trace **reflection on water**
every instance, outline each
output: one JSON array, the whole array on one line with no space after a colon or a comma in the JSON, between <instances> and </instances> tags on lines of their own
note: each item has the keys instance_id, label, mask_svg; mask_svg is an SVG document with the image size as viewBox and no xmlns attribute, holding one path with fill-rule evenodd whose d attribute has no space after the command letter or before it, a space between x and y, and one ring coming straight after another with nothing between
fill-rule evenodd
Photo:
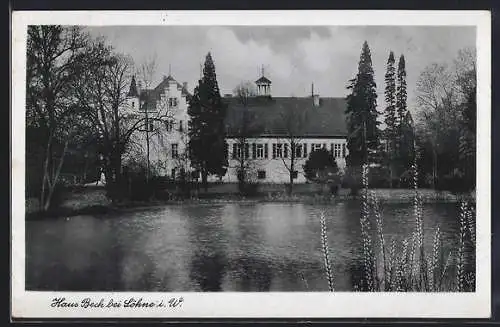
<instances>
[{"instance_id":1,"label":"reflection on water","mask_svg":"<svg viewBox=\"0 0 500 327\"><path fill-rule=\"evenodd\" d=\"M354 201L339 203L321 207L301 204L262 203L258 204L194 205L166 206L161 208L131 211L119 216L79 216L66 219L26 222L26 287L31 290L80 291L323 291L329 290L323 272L323 258L320 249L319 212L326 209L331 257L336 291L351 291L354 284L359 282L359 248L360 244L359 203ZM440 224L446 247L456 247L457 215L458 210L456 204L433 204L424 206L425 245L431 247L434 230ZM414 226L411 205L383 205L384 231L388 243L393 239L400 241L411 233Z\"/></svg>"}]
</instances>

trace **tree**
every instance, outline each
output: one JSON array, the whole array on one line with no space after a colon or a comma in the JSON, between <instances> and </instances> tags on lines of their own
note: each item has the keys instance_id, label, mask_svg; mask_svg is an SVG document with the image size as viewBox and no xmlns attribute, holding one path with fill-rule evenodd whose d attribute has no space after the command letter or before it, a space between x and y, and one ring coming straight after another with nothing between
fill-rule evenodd
<instances>
[{"instance_id":1,"label":"tree","mask_svg":"<svg viewBox=\"0 0 500 327\"><path fill-rule=\"evenodd\" d=\"M235 152L237 155L233 154L233 158L237 161L238 184L240 192L244 192L246 185L249 171L252 169L252 161L250 154L250 147L248 143L248 139L255 135L256 130L255 125L255 117L249 109L251 98L256 95L256 90L252 83L248 82L241 82L234 90L234 94L237 98L241 109L237 111L238 116L233 133L236 138L235 146L240 150Z\"/></svg>"},{"instance_id":2,"label":"tree","mask_svg":"<svg viewBox=\"0 0 500 327\"><path fill-rule=\"evenodd\" d=\"M408 110L407 107L407 90L406 75L405 60L404 55L401 55L398 62L397 78L396 93L396 98L397 124L400 129L402 126L402 122L405 118Z\"/></svg>"},{"instance_id":3,"label":"tree","mask_svg":"<svg viewBox=\"0 0 500 327\"><path fill-rule=\"evenodd\" d=\"M292 195L293 191L294 179L298 176L297 165L298 153L303 151L301 143L301 135L305 135L303 133L305 126L308 122L308 108L303 108L298 106L296 101L290 101L290 105L282 107L279 113L278 120L276 126L283 131L283 136L278 138L278 144L283 144L284 147L281 158L283 165L288 172L289 178L288 193ZM311 101L311 107L313 104Z\"/></svg>"},{"instance_id":4,"label":"tree","mask_svg":"<svg viewBox=\"0 0 500 327\"><path fill-rule=\"evenodd\" d=\"M414 153L413 144L414 139L413 134L413 121L407 107L407 89L405 59L404 55L401 55L398 63L397 78L396 101L397 120L396 133L397 147L396 152L396 156L398 163L398 176L400 176L409 169L413 161L413 157Z\"/></svg>"},{"instance_id":5,"label":"tree","mask_svg":"<svg viewBox=\"0 0 500 327\"><path fill-rule=\"evenodd\" d=\"M108 195L114 200L121 198L124 190L122 177L124 156L133 150L134 146L142 147L142 144L135 144L134 134L145 131L152 132L149 125L153 121L162 121L166 113L158 111L151 118L141 112L130 110L128 94L130 90L131 80L135 80L134 75L134 64L130 57L113 52L111 48L107 48L102 43L95 46L101 49L102 64L89 67L79 80L75 82L75 91L79 106L85 113L84 118L90 122L95 132L99 137L100 151L102 155ZM149 171L149 164L146 170L147 175ZM143 104L149 106L149 102Z\"/></svg>"},{"instance_id":6,"label":"tree","mask_svg":"<svg viewBox=\"0 0 500 327\"><path fill-rule=\"evenodd\" d=\"M387 69L385 77L385 100L386 104L385 113L385 119L384 121L386 125L385 132L385 136L387 144L387 153L388 165L390 173L390 187L392 188L392 183L393 181L396 145L397 127L396 104L396 81L395 79L396 73L394 65L395 61L394 54L391 50L389 56L387 63Z\"/></svg>"},{"instance_id":7,"label":"tree","mask_svg":"<svg viewBox=\"0 0 500 327\"><path fill-rule=\"evenodd\" d=\"M190 115L189 128L189 132L190 140L189 144L190 152L190 158L193 166L201 172L202 180L205 190L208 190L208 175L215 175L222 176L226 173L228 164L227 155L227 144L225 140L225 128L224 121L226 113L226 107L221 98L215 71L215 66L210 51L206 57L203 72L203 76L195 90L189 104L188 113Z\"/></svg>"},{"instance_id":8,"label":"tree","mask_svg":"<svg viewBox=\"0 0 500 327\"><path fill-rule=\"evenodd\" d=\"M82 133L80 121L81 113L75 104L73 82L79 79L81 75L86 69L86 64L94 64L89 58L95 58L94 53L88 50L89 37L79 27L65 27L52 25L28 26L27 55L26 106L26 124L32 138L28 139L28 149L36 143L40 145L42 149L39 161L43 163L40 168L40 179L40 210L46 211L50 208L53 195L58 184L61 171L68 148L75 137ZM27 150L27 156L32 155Z\"/></svg>"},{"instance_id":9,"label":"tree","mask_svg":"<svg viewBox=\"0 0 500 327\"><path fill-rule=\"evenodd\" d=\"M347 159L347 165L351 167L360 167L362 164L375 162L375 157L379 149L379 123L377 119L379 113L376 108L376 102L377 96L371 57L370 50L366 40L363 45L356 77L351 80L348 89L352 92L347 97L346 119L348 132L347 145L349 152Z\"/></svg>"},{"instance_id":10,"label":"tree","mask_svg":"<svg viewBox=\"0 0 500 327\"><path fill-rule=\"evenodd\" d=\"M466 48L459 51L455 64L456 76L458 89L461 94L462 104L462 126L460 138L460 146L459 151L461 167L464 174L465 184L471 189L475 189L476 165L476 128L477 120L476 113L477 109L476 96L477 89L476 80L476 54L475 49Z\"/></svg>"},{"instance_id":11,"label":"tree","mask_svg":"<svg viewBox=\"0 0 500 327\"><path fill-rule=\"evenodd\" d=\"M331 152L323 148L318 150L313 150L310 154L303 167L306 178L311 181L318 183L326 184L333 184L338 183L339 176L338 175L339 170L335 160Z\"/></svg>"},{"instance_id":12,"label":"tree","mask_svg":"<svg viewBox=\"0 0 500 327\"><path fill-rule=\"evenodd\" d=\"M431 175L432 186L449 186L450 182L461 186L474 187L475 183L475 128L471 128L475 123L475 57L472 52L460 51L454 66L436 63L429 66L421 73L417 82L417 100L421 109L419 117L418 139L421 144L426 145L430 149L423 149L427 153L431 153ZM423 156L422 161L429 160Z\"/></svg>"}]
</instances>

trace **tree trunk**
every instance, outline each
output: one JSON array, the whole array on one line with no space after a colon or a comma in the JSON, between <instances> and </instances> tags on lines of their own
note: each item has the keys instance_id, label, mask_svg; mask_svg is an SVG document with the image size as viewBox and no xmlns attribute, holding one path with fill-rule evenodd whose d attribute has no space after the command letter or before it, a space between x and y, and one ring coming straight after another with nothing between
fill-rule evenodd
<instances>
[{"instance_id":1,"label":"tree trunk","mask_svg":"<svg viewBox=\"0 0 500 327\"><path fill-rule=\"evenodd\" d=\"M201 175L202 173L202 184L204 188L205 192L208 192L208 172L206 168L204 167L202 170Z\"/></svg>"},{"instance_id":2,"label":"tree trunk","mask_svg":"<svg viewBox=\"0 0 500 327\"><path fill-rule=\"evenodd\" d=\"M49 210L51 203L52 197L54 193L60 174L64 160L68 145L68 140L66 140L65 143L64 148L59 161L57 169L55 171L53 176L47 175L46 178L49 187L47 197L44 198L43 209L44 212L47 212ZM48 173L48 171L45 172Z\"/></svg>"}]
</instances>

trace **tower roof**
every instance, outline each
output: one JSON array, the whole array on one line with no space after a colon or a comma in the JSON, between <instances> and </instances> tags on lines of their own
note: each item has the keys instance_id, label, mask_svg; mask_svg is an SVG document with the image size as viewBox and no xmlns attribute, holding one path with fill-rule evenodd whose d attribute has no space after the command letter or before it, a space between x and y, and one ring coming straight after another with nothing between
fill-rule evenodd
<instances>
[{"instance_id":1,"label":"tower roof","mask_svg":"<svg viewBox=\"0 0 500 327\"><path fill-rule=\"evenodd\" d=\"M139 96L136 84L135 76L132 76L132 78L129 90L127 96L132 97L137 97Z\"/></svg>"},{"instance_id":2,"label":"tower roof","mask_svg":"<svg viewBox=\"0 0 500 327\"><path fill-rule=\"evenodd\" d=\"M257 84L271 84L271 81L267 78L265 76L261 76L257 81L254 82Z\"/></svg>"}]
</instances>

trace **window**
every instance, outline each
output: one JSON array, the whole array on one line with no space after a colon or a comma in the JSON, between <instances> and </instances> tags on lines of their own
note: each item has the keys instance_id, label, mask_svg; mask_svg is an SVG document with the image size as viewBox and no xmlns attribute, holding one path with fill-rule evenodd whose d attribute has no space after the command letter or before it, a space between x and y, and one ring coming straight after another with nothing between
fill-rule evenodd
<instances>
[{"instance_id":1,"label":"window","mask_svg":"<svg viewBox=\"0 0 500 327\"><path fill-rule=\"evenodd\" d=\"M284 145L284 151L283 156L284 158L288 158L288 144L284 144L283 147Z\"/></svg>"},{"instance_id":2,"label":"window","mask_svg":"<svg viewBox=\"0 0 500 327\"><path fill-rule=\"evenodd\" d=\"M266 171L264 170L258 170L258 179L265 179L266 177Z\"/></svg>"},{"instance_id":3,"label":"window","mask_svg":"<svg viewBox=\"0 0 500 327\"><path fill-rule=\"evenodd\" d=\"M172 158L178 158L178 144L175 143L171 145L172 147Z\"/></svg>"},{"instance_id":4,"label":"window","mask_svg":"<svg viewBox=\"0 0 500 327\"><path fill-rule=\"evenodd\" d=\"M322 148L322 144L312 144L311 148L311 152L312 151L320 150Z\"/></svg>"},{"instance_id":5,"label":"window","mask_svg":"<svg viewBox=\"0 0 500 327\"><path fill-rule=\"evenodd\" d=\"M148 129L151 133L153 131L154 127L153 122L149 122L148 126L150 127Z\"/></svg>"},{"instance_id":6,"label":"window","mask_svg":"<svg viewBox=\"0 0 500 327\"><path fill-rule=\"evenodd\" d=\"M292 177L293 179L297 179L298 175L298 171L294 170L292 173Z\"/></svg>"},{"instance_id":7,"label":"window","mask_svg":"<svg viewBox=\"0 0 500 327\"><path fill-rule=\"evenodd\" d=\"M132 108L135 108L135 101L132 101L131 105L132 103Z\"/></svg>"},{"instance_id":8,"label":"window","mask_svg":"<svg viewBox=\"0 0 500 327\"><path fill-rule=\"evenodd\" d=\"M247 143L243 144L234 143L233 145L232 158L234 159L238 159L242 158L243 154L245 156L244 158L248 159L250 156L250 144Z\"/></svg>"},{"instance_id":9,"label":"window","mask_svg":"<svg viewBox=\"0 0 500 327\"><path fill-rule=\"evenodd\" d=\"M177 107L178 103L177 98L169 98L169 107Z\"/></svg>"},{"instance_id":10,"label":"window","mask_svg":"<svg viewBox=\"0 0 500 327\"><path fill-rule=\"evenodd\" d=\"M282 158L283 156L283 144L278 144L280 143L276 144L276 157L278 158Z\"/></svg>"},{"instance_id":11,"label":"window","mask_svg":"<svg viewBox=\"0 0 500 327\"><path fill-rule=\"evenodd\" d=\"M181 119L179 122L179 132L183 132L183 122Z\"/></svg>"},{"instance_id":12,"label":"window","mask_svg":"<svg viewBox=\"0 0 500 327\"><path fill-rule=\"evenodd\" d=\"M170 132L173 130L174 125L174 121L172 120L166 120L165 122L165 126L167 131Z\"/></svg>"},{"instance_id":13,"label":"window","mask_svg":"<svg viewBox=\"0 0 500 327\"><path fill-rule=\"evenodd\" d=\"M235 159L237 158L237 144L235 143L233 143L232 148L232 158Z\"/></svg>"},{"instance_id":14,"label":"window","mask_svg":"<svg viewBox=\"0 0 500 327\"><path fill-rule=\"evenodd\" d=\"M276 159L276 145L274 142L272 145L272 158L275 159Z\"/></svg>"},{"instance_id":15,"label":"window","mask_svg":"<svg viewBox=\"0 0 500 327\"><path fill-rule=\"evenodd\" d=\"M346 156L346 145L344 142L342 145L342 157L345 158Z\"/></svg>"},{"instance_id":16,"label":"window","mask_svg":"<svg viewBox=\"0 0 500 327\"><path fill-rule=\"evenodd\" d=\"M171 171L171 178L174 179L175 179L176 175L176 168L172 168Z\"/></svg>"},{"instance_id":17,"label":"window","mask_svg":"<svg viewBox=\"0 0 500 327\"><path fill-rule=\"evenodd\" d=\"M341 155L341 144L332 144L332 151L334 158L339 158Z\"/></svg>"},{"instance_id":18,"label":"window","mask_svg":"<svg viewBox=\"0 0 500 327\"><path fill-rule=\"evenodd\" d=\"M295 144L295 157L297 158L301 158L302 156L302 144Z\"/></svg>"},{"instance_id":19,"label":"window","mask_svg":"<svg viewBox=\"0 0 500 327\"><path fill-rule=\"evenodd\" d=\"M267 159L268 157L268 144L266 144L268 143L264 144L264 158Z\"/></svg>"},{"instance_id":20,"label":"window","mask_svg":"<svg viewBox=\"0 0 500 327\"><path fill-rule=\"evenodd\" d=\"M262 144L257 144L256 147L256 158L262 159L263 157L264 159L264 145Z\"/></svg>"},{"instance_id":21,"label":"window","mask_svg":"<svg viewBox=\"0 0 500 327\"><path fill-rule=\"evenodd\" d=\"M249 145L250 144L246 143L244 145L244 153L245 159L248 159L250 157L249 152Z\"/></svg>"},{"instance_id":22,"label":"window","mask_svg":"<svg viewBox=\"0 0 500 327\"><path fill-rule=\"evenodd\" d=\"M308 147L307 143L304 143L303 146L303 154L304 158L307 158L308 153L307 152Z\"/></svg>"}]
</instances>

